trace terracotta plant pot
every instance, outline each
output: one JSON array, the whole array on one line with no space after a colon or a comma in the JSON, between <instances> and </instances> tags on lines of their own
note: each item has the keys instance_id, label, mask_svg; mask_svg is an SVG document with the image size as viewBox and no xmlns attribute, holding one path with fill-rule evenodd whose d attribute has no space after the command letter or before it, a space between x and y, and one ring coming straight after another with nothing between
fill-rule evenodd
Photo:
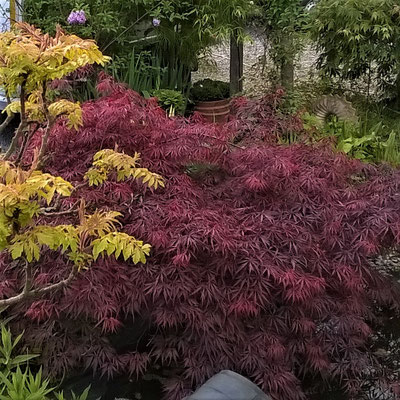
<instances>
[{"instance_id":1,"label":"terracotta plant pot","mask_svg":"<svg viewBox=\"0 0 400 400\"><path fill-rule=\"evenodd\" d=\"M195 105L195 110L205 117L209 121L215 123L221 123L226 121L228 116L230 113L230 107L231 99L223 99L225 100L212 101L208 101L200 102Z\"/></svg>"}]
</instances>

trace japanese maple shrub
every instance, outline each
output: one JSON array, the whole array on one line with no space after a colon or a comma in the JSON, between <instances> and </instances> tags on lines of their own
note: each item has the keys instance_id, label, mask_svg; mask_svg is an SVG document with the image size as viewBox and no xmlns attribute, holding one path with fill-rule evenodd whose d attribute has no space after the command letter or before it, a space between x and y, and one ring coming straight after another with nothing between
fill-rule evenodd
<instances>
[{"instance_id":1,"label":"japanese maple shrub","mask_svg":"<svg viewBox=\"0 0 400 400\"><path fill-rule=\"evenodd\" d=\"M78 276L64 292L33 302L27 309L19 305L11 311L19 316L16 326L25 325L28 344L44 347L44 367L56 375L83 367L106 376L125 374L137 377L157 363L175 369L176 374L165 383L166 398L178 400L221 369L232 369L251 378L276 400L305 399L305 382L337 383L351 394L359 389L363 374L372 365L377 372L380 367L366 349L380 306L398 309L399 292L387 279L369 267L368 258L400 242L400 173L394 170L382 170L333 152L330 147L301 145L281 146L268 143L241 149L228 143L234 128L204 123L198 119L168 118L153 100L146 100L103 76L97 87L104 97L83 105L83 125L77 134L68 129L66 120L59 120L49 136L49 149L53 157L48 161L47 172L81 185L96 153L115 145L126 154L141 153L143 166L165 176L165 189L138 191L141 183L133 180L121 182L110 180L96 187L83 186L62 204L61 212L81 198L92 207L110 208L125 215L120 220L123 232L153 244L153 251L145 266L110 258L98 258L86 273ZM147 321L151 340L115 349L110 338L111 332L120 332L134 319ZM57 278L66 267L64 257L49 250L42 255L35 280L40 285ZM0 258L1 295L13 295L18 277L17 270L8 267L5 253ZM67 213L58 215L58 224L70 224L74 217Z\"/></svg>"}]
</instances>

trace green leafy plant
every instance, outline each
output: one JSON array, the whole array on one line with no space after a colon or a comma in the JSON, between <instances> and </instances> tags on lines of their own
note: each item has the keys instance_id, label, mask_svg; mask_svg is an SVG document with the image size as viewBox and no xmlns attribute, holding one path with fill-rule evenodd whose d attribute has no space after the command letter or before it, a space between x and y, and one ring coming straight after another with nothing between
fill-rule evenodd
<instances>
[{"instance_id":1,"label":"green leafy plant","mask_svg":"<svg viewBox=\"0 0 400 400\"><path fill-rule=\"evenodd\" d=\"M400 67L400 49L398 45L400 38L400 4L398 0L321 0L317 4L312 14L311 35L317 46L320 53L319 66L327 74L331 76L339 76L345 79L354 79L365 75L369 77L369 83L375 75L381 85L397 84L396 89L397 96L400 83L399 77Z\"/></svg>"},{"instance_id":2,"label":"green leafy plant","mask_svg":"<svg viewBox=\"0 0 400 400\"><path fill-rule=\"evenodd\" d=\"M125 59L125 67L116 66L112 62L107 69L116 80L126 83L132 89L140 93L146 97L150 97L152 91L163 89L175 90L186 93L188 92L190 77L190 72L179 62L175 61L173 65L170 64L162 66L161 56L156 52L144 51L137 52L133 51L131 55L130 59ZM118 60L120 63L122 60Z\"/></svg>"},{"instance_id":3,"label":"green leafy plant","mask_svg":"<svg viewBox=\"0 0 400 400\"><path fill-rule=\"evenodd\" d=\"M40 369L35 375L27 368L23 372L19 366L6 378L0 371L0 384L2 388L1 391L3 392L0 396L0 400L43 400L48 399L48 395L53 392L53 388L51 388L49 380L42 378L42 372Z\"/></svg>"},{"instance_id":4,"label":"green leafy plant","mask_svg":"<svg viewBox=\"0 0 400 400\"><path fill-rule=\"evenodd\" d=\"M364 161L375 161L377 154L380 150L381 145L375 133L374 132L370 134L359 138L356 137L340 138L337 145L338 150L342 151L352 157Z\"/></svg>"},{"instance_id":5,"label":"green leafy plant","mask_svg":"<svg viewBox=\"0 0 400 400\"><path fill-rule=\"evenodd\" d=\"M12 335L10 329L6 327L6 326L3 322L1 325L1 332L0 355L0 371L2 379L3 380L8 378L13 370L16 368L26 364L29 361L37 357L39 355L30 354L26 354L14 355L17 347L21 340L23 335L21 334L13 340ZM0 395L4 389L3 384L0 387Z\"/></svg>"},{"instance_id":6,"label":"green leafy plant","mask_svg":"<svg viewBox=\"0 0 400 400\"><path fill-rule=\"evenodd\" d=\"M226 99L230 97L230 88L229 83L221 81L208 79L204 79L195 83L192 88L190 94L191 98L196 102L205 101L213 101Z\"/></svg>"},{"instance_id":7,"label":"green leafy plant","mask_svg":"<svg viewBox=\"0 0 400 400\"><path fill-rule=\"evenodd\" d=\"M114 56L118 56L125 60L129 59L133 46L151 45L162 53L162 67L174 68L178 62L178 68L183 68L185 77L196 66L199 53L218 40L229 37L234 32L241 37L245 36L242 22L246 20L247 15L254 10L254 6L248 0L203 0L199 1L185 0L135 0L124 2L117 0L92 0L81 2L74 0L26 0L24 3L25 19L43 29L47 32L54 33L56 24L59 24L82 37L95 39L104 53ZM88 21L82 25L69 25L67 21L68 15L73 10L84 10ZM125 62L115 66L120 74L126 73ZM151 25L153 18L161 22L156 26ZM159 87L163 88L176 89L175 87ZM152 86L151 90L160 88ZM153 39L143 41L149 37Z\"/></svg>"},{"instance_id":8,"label":"green leafy plant","mask_svg":"<svg viewBox=\"0 0 400 400\"><path fill-rule=\"evenodd\" d=\"M170 117L175 115L184 113L185 109L186 102L184 96L180 92L172 90L164 89L153 91L153 96L157 98L159 105L164 109L165 109Z\"/></svg>"},{"instance_id":9,"label":"green leafy plant","mask_svg":"<svg viewBox=\"0 0 400 400\"><path fill-rule=\"evenodd\" d=\"M60 400L67 400L64 396L63 392L56 393L54 388L50 386L50 381L43 378L41 367L35 374L30 370L28 362L39 355L25 354L15 354L23 334L20 334L17 338L13 340L10 329L6 327L4 321L1 326L0 361L0 400L47 400L51 399ZM90 388L89 386L80 396L76 395L72 391L69 400L87 400Z\"/></svg>"},{"instance_id":10,"label":"green leafy plant","mask_svg":"<svg viewBox=\"0 0 400 400\"><path fill-rule=\"evenodd\" d=\"M262 11L257 14L256 21L265 31L270 43L270 53L275 65L279 69L280 75L280 84L290 91L293 89L294 81L294 63L296 56L300 53L304 46L306 37L309 13L306 8L313 0L258 0L257 2Z\"/></svg>"},{"instance_id":11,"label":"green leafy plant","mask_svg":"<svg viewBox=\"0 0 400 400\"><path fill-rule=\"evenodd\" d=\"M254 10L255 5L246 0L202 0L198 1L186 0L146 0L148 9L154 9L151 14L161 22L156 30L157 38L157 46L162 52L165 64L173 65L177 59L190 70L196 66L198 55L211 45L234 34L241 38L245 37L243 23Z\"/></svg>"},{"instance_id":12,"label":"green leafy plant","mask_svg":"<svg viewBox=\"0 0 400 400\"><path fill-rule=\"evenodd\" d=\"M337 137L337 149L345 153L354 158L367 162L372 162L376 163L383 162L387 162L397 166L400 162L400 146L396 131L391 131L389 135L385 135L386 127L381 121L370 128L367 124L366 120L357 125L342 121L340 122L335 119L333 119L327 123L323 129L325 134Z\"/></svg>"},{"instance_id":13,"label":"green leafy plant","mask_svg":"<svg viewBox=\"0 0 400 400\"><path fill-rule=\"evenodd\" d=\"M24 7L24 20L25 20L51 34L55 33L56 25L60 24L63 28L80 36L80 37L93 39L97 42L102 50L106 49L108 54L113 56L117 54L121 55L129 52L131 48L131 41L139 37L144 29L151 27L150 17L145 8L143 0L136 0L124 2L117 0L89 0L84 2L73 0L25 0L23 5ZM87 23L80 25L72 25L68 24L68 16L72 10L84 10L87 19ZM139 22L145 22L144 26ZM147 25L145 18L147 14Z\"/></svg>"},{"instance_id":14,"label":"green leafy plant","mask_svg":"<svg viewBox=\"0 0 400 400\"><path fill-rule=\"evenodd\" d=\"M396 165L400 165L400 139L398 133L394 131L391 131L391 132L387 140L388 141L382 142L383 151L382 158L382 159L387 162Z\"/></svg>"},{"instance_id":15,"label":"green leafy plant","mask_svg":"<svg viewBox=\"0 0 400 400\"><path fill-rule=\"evenodd\" d=\"M83 391L81 395L76 395L72 390L71 393L71 398L65 397L64 392L55 393L55 396L56 400L87 400L89 394L90 388L90 386Z\"/></svg>"}]
</instances>

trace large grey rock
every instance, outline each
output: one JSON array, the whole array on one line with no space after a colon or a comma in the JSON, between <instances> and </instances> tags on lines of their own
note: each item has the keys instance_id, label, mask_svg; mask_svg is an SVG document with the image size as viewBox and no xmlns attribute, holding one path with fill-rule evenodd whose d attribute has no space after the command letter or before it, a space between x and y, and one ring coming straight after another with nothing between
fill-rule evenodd
<instances>
[{"instance_id":1,"label":"large grey rock","mask_svg":"<svg viewBox=\"0 0 400 400\"><path fill-rule=\"evenodd\" d=\"M183 400L261 400L272 400L265 393L249 380L238 374L232 371L224 370L210 379L192 395Z\"/></svg>"}]
</instances>

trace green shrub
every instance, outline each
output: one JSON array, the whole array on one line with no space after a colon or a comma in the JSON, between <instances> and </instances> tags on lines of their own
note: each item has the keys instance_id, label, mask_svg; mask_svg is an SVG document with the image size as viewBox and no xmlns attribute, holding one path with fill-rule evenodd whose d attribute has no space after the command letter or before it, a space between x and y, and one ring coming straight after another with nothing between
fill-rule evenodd
<instances>
[{"instance_id":1,"label":"green shrub","mask_svg":"<svg viewBox=\"0 0 400 400\"><path fill-rule=\"evenodd\" d=\"M50 399L61 400L87 400L88 395L90 388L88 388L79 396L72 392L70 397L65 397L63 392L57 393L50 386L50 381L47 379L43 379L41 367L36 373L32 372L28 364L29 361L38 356L30 354L15 354L18 345L23 335L20 335L13 341L10 329L5 327L4 322L1 326L0 361L0 400L46 400ZM52 398L47 396L52 394Z\"/></svg>"},{"instance_id":2,"label":"green shrub","mask_svg":"<svg viewBox=\"0 0 400 400\"><path fill-rule=\"evenodd\" d=\"M312 11L311 38L316 42L320 55L318 66L329 76L338 76L344 79L353 79L365 76L370 77L376 76L378 82L385 87L388 83L400 85L399 77L400 65L399 61L400 19L399 9L400 5L399 0L320 0Z\"/></svg>"},{"instance_id":3,"label":"green shrub","mask_svg":"<svg viewBox=\"0 0 400 400\"><path fill-rule=\"evenodd\" d=\"M183 114L185 110L186 101L182 93L178 91L166 89L161 89L159 90L153 91L153 96L157 98L159 105L168 112L169 116L173 116L177 114Z\"/></svg>"},{"instance_id":4,"label":"green shrub","mask_svg":"<svg viewBox=\"0 0 400 400\"><path fill-rule=\"evenodd\" d=\"M230 97L230 85L226 82L208 79L206 79L196 82L191 90L191 97L195 102L206 101L214 101L226 99Z\"/></svg>"},{"instance_id":5,"label":"green shrub","mask_svg":"<svg viewBox=\"0 0 400 400\"><path fill-rule=\"evenodd\" d=\"M362 161L376 163L385 162L395 165L400 165L400 143L397 131L388 129L382 121L373 126L369 126L368 121L364 119L359 125L333 119L323 126L318 128L322 136L333 136L337 138L336 145L337 149L345 153L351 157ZM312 118L303 118L308 128L313 124Z\"/></svg>"},{"instance_id":6,"label":"green shrub","mask_svg":"<svg viewBox=\"0 0 400 400\"><path fill-rule=\"evenodd\" d=\"M155 90L164 89L176 90L184 93L188 91L190 77L190 73L185 66L177 61L173 64L166 66L162 65L161 55L157 52L145 51L136 52L132 51L130 58L126 59L119 57L114 57L113 61L107 69L110 74L117 80L126 83L130 88L147 97Z\"/></svg>"},{"instance_id":7,"label":"green shrub","mask_svg":"<svg viewBox=\"0 0 400 400\"><path fill-rule=\"evenodd\" d=\"M146 1L136 0L132 1L108 0L90 0L86 1L66 0L23 0L23 16L25 20L41 29L47 33L54 34L58 23L64 29L83 38L94 39L102 50L109 55L128 55L132 49L132 41L152 33L151 17L146 8ZM84 10L87 19L86 23L74 25L68 24L68 17L72 10Z\"/></svg>"}]
</instances>

